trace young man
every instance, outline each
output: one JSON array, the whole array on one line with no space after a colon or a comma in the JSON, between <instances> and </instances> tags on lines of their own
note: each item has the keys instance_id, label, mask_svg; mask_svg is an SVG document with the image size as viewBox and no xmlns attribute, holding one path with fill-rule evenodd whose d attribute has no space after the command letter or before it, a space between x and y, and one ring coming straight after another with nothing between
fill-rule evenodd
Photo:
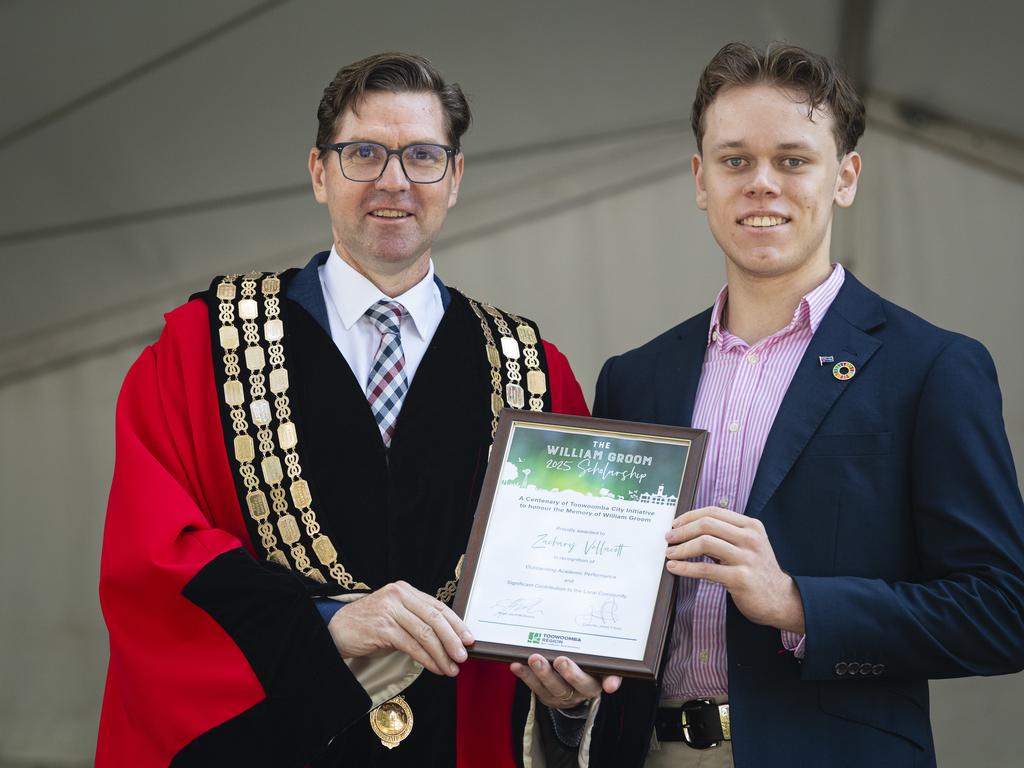
<instances>
[{"instance_id":1,"label":"young man","mask_svg":"<svg viewBox=\"0 0 1024 768\"><path fill-rule=\"evenodd\" d=\"M854 148L864 128L864 107L848 80L823 57L797 47L729 44L712 59L700 79L691 119L699 151L692 159L697 202L725 256L727 283L712 307L641 347L606 362L597 385L595 416L689 425L711 432L695 509L677 518L667 536L667 567L679 580L674 624L659 685L625 685L618 695L603 697L591 745L591 765L756 766L923 766L936 762L928 715L928 678L1009 673L1024 667L1024 511L1001 415L1000 395L991 358L978 342L933 326L876 295L829 258L833 210L853 204L862 162Z\"/></svg>"},{"instance_id":2,"label":"young man","mask_svg":"<svg viewBox=\"0 0 1024 768\"><path fill-rule=\"evenodd\" d=\"M116 468L106 525L100 595L111 638L111 656L97 751L97 766L453 766L513 766L535 747L536 708L507 665L466 662L472 636L448 606L454 594L499 410L504 406L585 414L587 406L565 358L529 321L462 295L435 277L430 248L458 194L465 161L458 145L471 117L463 92L419 56L383 53L342 68L326 89L318 109L319 131L308 164L315 198L329 211L333 247L299 270L218 277L207 292L169 314L163 335L129 371L118 405ZM549 708L577 709L601 692L600 684L563 659L559 674L538 656L514 670Z\"/></svg>"}]
</instances>

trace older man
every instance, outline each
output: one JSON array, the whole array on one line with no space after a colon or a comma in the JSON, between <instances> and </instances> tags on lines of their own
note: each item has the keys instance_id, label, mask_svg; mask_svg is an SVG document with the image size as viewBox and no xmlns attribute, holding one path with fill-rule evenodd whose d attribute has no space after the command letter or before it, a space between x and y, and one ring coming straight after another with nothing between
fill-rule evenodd
<instances>
[{"instance_id":1,"label":"older man","mask_svg":"<svg viewBox=\"0 0 1024 768\"><path fill-rule=\"evenodd\" d=\"M935 327L876 295L830 258L833 210L853 204L862 163L855 146L864 128L864 107L848 80L825 58L797 47L729 44L711 60L700 79L691 117L699 151L692 159L697 201L724 256L727 284L710 308L637 349L608 360L598 382L594 413L606 417L691 425L711 432L695 509L679 517L667 537L668 571L680 577L673 630L659 686L631 685L602 701L590 750L592 766L813 766L926 766L936 762L928 715L928 678L1009 673L1024 666L1024 511L1000 411L1000 394L991 357L977 341Z\"/></svg>"},{"instance_id":2,"label":"older man","mask_svg":"<svg viewBox=\"0 0 1024 768\"><path fill-rule=\"evenodd\" d=\"M111 655L97 754L98 766L234 765L265 766L511 766L539 742L530 735L553 730L551 714L536 728L538 709L506 665L466 662L473 638L450 608L499 410L504 406L585 414L585 403L567 362L530 321L460 294L435 276L430 249L457 197L465 163L459 142L471 119L465 97L422 57L386 53L344 67L326 89L318 110L319 130L308 162L315 198L329 210L333 246L300 270L220 276L206 292L169 314L161 340L145 350L126 378L118 406L117 461L107 520L100 594L111 638ZM559 674L538 657L514 670L548 707L576 710L600 693L600 684L563 659Z\"/></svg>"}]
</instances>

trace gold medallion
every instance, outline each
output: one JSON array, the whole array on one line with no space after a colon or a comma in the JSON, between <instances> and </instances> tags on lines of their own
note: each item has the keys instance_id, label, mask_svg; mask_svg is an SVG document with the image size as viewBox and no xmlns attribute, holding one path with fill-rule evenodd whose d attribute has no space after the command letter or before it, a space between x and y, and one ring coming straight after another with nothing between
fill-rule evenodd
<instances>
[{"instance_id":1,"label":"gold medallion","mask_svg":"<svg viewBox=\"0 0 1024 768\"><path fill-rule=\"evenodd\" d=\"M371 727L385 748L392 749L402 742L411 732L413 725L413 712L403 696L399 695L385 702L372 710L369 715Z\"/></svg>"}]
</instances>

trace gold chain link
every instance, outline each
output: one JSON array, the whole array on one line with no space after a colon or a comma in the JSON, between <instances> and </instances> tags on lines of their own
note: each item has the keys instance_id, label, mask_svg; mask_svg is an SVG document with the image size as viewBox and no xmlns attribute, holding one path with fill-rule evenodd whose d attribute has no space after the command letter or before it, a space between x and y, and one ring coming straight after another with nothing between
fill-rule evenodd
<instances>
[{"instance_id":1,"label":"gold chain link","mask_svg":"<svg viewBox=\"0 0 1024 768\"><path fill-rule=\"evenodd\" d=\"M491 430L491 437L492 443L496 432L499 413L505 404L505 400L502 396L500 358L492 331L476 301L467 297L470 307L479 319L486 342L486 352L490 368L490 375L492 387L491 402L492 417Z\"/></svg>"},{"instance_id":2,"label":"gold chain link","mask_svg":"<svg viewBox=\"0 0 1024 768\"><path fill-rule=\"evenodd\" d=\"M521 352L519 342L513 337L511 329L505 317L498 309L487 303L482 303L483 308L494 320L501 335L500 346L505 359L506 376L507 382L505 389L505 400L511 408L522 409L525 404L525 393L520 383L522 379L519 360Z\"/></svg>"},{"instance_id":3,"label":"gold chain link","mask_svg":"<svg viewBox=\"0 0 1024 768\"><path fill-rule=\"evenodd\" d=\"M534 329L520 317L508 311L508 316L517 324L516 333L520 341L524 344L523 353L524 360L528 370L527 377L527 389L531 395L529 400L530 410L538 412L543 411L544 404L543 397L547 390L547 382L545 374L540 365L539 354L537 349L538 339Z\"/></svg>"},{"instance_id":4,"label":"gold chain link","mask_svg":"<svg viewBox=\"0 0 1024 768\"><path fill-rule=\"evenodd\" d=\"M259 481L252 462L255 457L255 450L244 408L245 398L243 386L238 377L240 373L238 353L239 339L234 301L237 293L237 275L226 275L218 286L217 295L220 301L218 311L220 323L219 340L223 353L223 360L226 378L223 388L224 398L230 410L230 417L235 437L233 441L233 450L246 491L246 503L250 515L256 523L262 546L267 554L267 559L290 568L287 558L279 548L274 528L268 521L270 510L265 494L259 488Z\"/></svg>"}]
</instances>

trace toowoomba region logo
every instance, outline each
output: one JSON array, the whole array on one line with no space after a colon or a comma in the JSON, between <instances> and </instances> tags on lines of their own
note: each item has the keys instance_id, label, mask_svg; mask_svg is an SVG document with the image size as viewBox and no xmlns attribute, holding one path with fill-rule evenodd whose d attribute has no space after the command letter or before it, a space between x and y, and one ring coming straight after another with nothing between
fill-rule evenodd
<instances>
[{"instance_id":1,"label":"toowoomba region logo","mask_svg":"<svg viewBox=\"0 0 1024 768\"><path fill-rule=\"evenodd\" d=\"M537 631L529 631L527 637L527 644L541 645L545 647L559 647L578 648L582 642L582 638L574 635Z\"/></svg>"}]
</instances>

